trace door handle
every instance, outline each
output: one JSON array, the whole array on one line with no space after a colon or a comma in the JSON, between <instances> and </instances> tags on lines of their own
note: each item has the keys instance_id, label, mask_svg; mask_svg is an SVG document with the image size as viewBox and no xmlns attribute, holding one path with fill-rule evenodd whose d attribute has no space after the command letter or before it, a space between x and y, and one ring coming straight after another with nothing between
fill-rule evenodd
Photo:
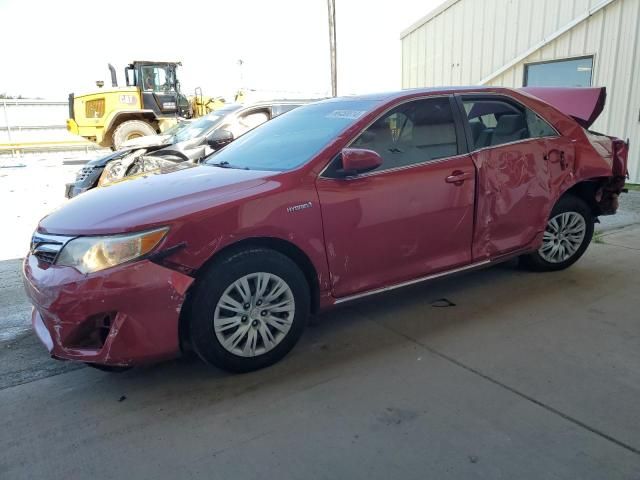
<instances>
[{"instance_id":1,"label":"door handle","mask_svg":"<svg viewBox=\"0 0 640 480\"><path fill-rule=\"evenodd\" d=\"M462 185L464 181L472 178L472 173L468 172L464 172L457 170L450 175L445 178L446 183L452 183L456 185Z\"/></svg>"},{"instance_id":2,"label":"door handle","mask_svg":"<svg viewBox=\"0 0 640 480\"><path fill-rule=\"evenodd\" d=\"M557 154L559 158L557 161L551 161L553 163L560 163L561 169L566 169L567 165L565 158L565 152L561 150L557 149L553 149L548 151L546 155L543 157L545 161L550 161L551 156L553 154Z\"/></svg>"}]
</instances>

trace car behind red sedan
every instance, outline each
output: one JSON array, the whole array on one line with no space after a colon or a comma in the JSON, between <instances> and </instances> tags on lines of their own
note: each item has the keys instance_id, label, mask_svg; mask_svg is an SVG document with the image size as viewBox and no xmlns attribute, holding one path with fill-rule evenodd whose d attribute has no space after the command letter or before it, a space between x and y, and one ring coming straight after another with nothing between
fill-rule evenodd
<instances>
[{"instance_id":1,"label":"car behind red sedan","mask_svg":"<svg viewBox=\"0 0 640 480\"><path fill-rule=\"evenodd\" d=\"M24 263L25 287L34 305L32 325L54 358L76 360L103 367L126 367L175 357L189 344L205 361L231 371L249 371L270 365L284 356L300 338L310 313L372 294L517 257L527 268L550 271L567 268L582 256L591 239L596 217L616 212L617 198L624 188L628 143L586 130L604 107L604 89L536 89L529 92L482 87L414 90L390 94L331 99L298 108L254 130L210 157L203 165L85 193L41 220Z\"/></svg>"}]
</instances>

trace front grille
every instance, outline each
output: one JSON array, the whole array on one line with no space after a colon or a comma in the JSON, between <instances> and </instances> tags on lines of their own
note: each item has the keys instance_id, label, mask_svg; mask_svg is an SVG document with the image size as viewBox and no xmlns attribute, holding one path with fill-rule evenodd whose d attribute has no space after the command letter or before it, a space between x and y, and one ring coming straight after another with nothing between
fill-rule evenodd
<instances>
[{"instance_id":1,"label":"front grille","mask_svg":"<svg viewBox=\"0 0 640 480\"><path fill-rule=\"evenodd\" d=\"M76 178L76 182L83 182L90 175L91 175L95 168L94 166L87 166L89 167L84 167L77 173Z\"/></svg>"},{"instance_id":2,"label":"front grille","mask_svg":"<svg viewBox=\"0 0 640 480\"><path fill-rule=\"evenodd\" d=\"M98 99L87 101L85 105L85 114L87 118L102 118L104 114L105 108L105 100L104 98Z\"/></svg>"},{"instance_id":3,"label":"front grille","mask_svg":"<svg viewBox=\"0 0 640 480\"><path fill-rule=\"evenodd\" d=\"M47 264L51 265L55 261L57 254L56 252L44 251L39 251L33 254L41 261Z\"/></svg>"},{"instance_id":4,"label":"front grille","mask_svg":"<svg viewBox=\"0 0 640 480\"><path fill-rule=\"evenodd\" d=\"M37 232L33 234L31 241L30 253L34 255L41 263L48 266L54 263L63 247L74 237L56 235L42 234Z\"/></svg>"}]
</instances>

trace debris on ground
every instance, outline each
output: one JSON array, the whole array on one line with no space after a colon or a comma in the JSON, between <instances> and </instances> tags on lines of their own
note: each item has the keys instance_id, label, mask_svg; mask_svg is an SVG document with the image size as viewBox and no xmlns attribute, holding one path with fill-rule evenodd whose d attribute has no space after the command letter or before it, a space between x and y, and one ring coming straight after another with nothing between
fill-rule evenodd
<instances>
[{"instance_id":1,"label":"debris on ground","mask_svg":"<svg viewBox=\"0 0 640 480\"><path fill-rule=\"evenodd\" d=\"M432 307L436 307L440 308L445 307L451 307L456 306L456 304L445 298L434 300L431 304Z\"/></svg>"}]
</instances>

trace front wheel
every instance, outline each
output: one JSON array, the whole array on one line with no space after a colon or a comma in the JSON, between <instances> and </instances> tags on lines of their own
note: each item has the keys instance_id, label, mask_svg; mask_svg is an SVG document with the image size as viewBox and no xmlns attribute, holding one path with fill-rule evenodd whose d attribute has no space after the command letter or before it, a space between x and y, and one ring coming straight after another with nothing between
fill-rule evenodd
<instances>
[{"instance_id":1,"label":"front wheel","mask_svg":"<svg viewBox=\"0 0 640 480\"><path fill-rule=\"evenodd\" d=\"M190 325L190 338L195 351L206 362L226 370L236 372L246 372L266 367L278 361L290 351L299 339L306 325L310 306L310 295L307 281L303 273L291 259L281 253L268 249L256 248L237 252L213 264L203 272L194 292Z\"/></svg>"},{"instance_id":2,"label":"front wheel","mask_svg":"<svg viewBox=\"0 0 640 480\"><path fill-rule=\"evenodd\" d=\"M592 238L594 230L594 217L588 205L581 198L570 195L561 198L552 210L545 230L541 247L534 253L521 257L522 264L529 269L537 271L553 271L566 269L578 260L585 252Z\"/></svg>"}]
</instances>

